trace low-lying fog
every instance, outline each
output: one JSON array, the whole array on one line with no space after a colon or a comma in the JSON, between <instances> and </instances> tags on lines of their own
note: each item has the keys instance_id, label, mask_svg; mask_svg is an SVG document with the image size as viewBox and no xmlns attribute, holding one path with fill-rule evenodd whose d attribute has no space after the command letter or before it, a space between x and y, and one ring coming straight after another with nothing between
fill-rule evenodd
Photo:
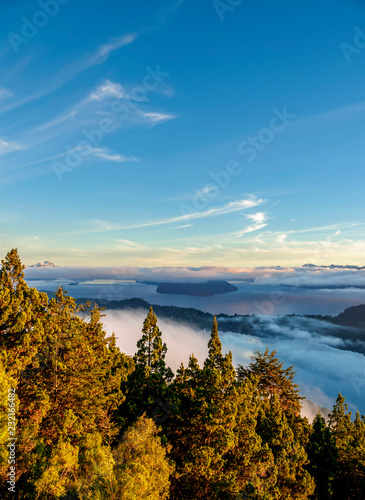
<instances>
[{"instance_id":1,"label":"low-lying fog","mask_svg":"<svg viewBox=\"0 0 365 500\"><path fill-rule=\"evenodd\" d=\"M341 339L321 335L321 322L302 318L286 318L284 326L278 316L262 316L251 319L254 330L258 336L251 336L228 332L220 333L224 351L232 351L235 364L248 364L253 353L257 349L264 350L267 346L278 351L277 355L287 366L295 364L296 377L295 381L300 386L302 395L307 397L310 401L304 404L303 413L310 418L314 417L318 407L332 408L339 391L345 396L350 410L365 413L365 356L345 350L338 350L336 346L346 346ZM179 324L169 320L157 319L168 349L167 362L175 372L182 361L186 367L189 355L193 352L202 364L207 354L207 344L210 332L196 330L187 325ZM136 352L136 344L141 335L141 330L147 311L135 311L105 311L104 325L108 333L114 332L117 337L117 343L123 352L132 355Z\"/></svg>"}]
</instances>

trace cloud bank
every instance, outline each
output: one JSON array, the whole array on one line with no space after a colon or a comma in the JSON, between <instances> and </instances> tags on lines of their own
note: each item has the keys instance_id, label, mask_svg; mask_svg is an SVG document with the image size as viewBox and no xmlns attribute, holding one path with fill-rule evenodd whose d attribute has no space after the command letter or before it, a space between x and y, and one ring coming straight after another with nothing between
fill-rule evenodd
<instances>
[{"instance_id":1,"label":"cloud bank","mask_svg":"<svg viewBox=\"0 0 365 500\"><path fill-rule=\"evenodd\" d=\"M169 281L203 281L220 279L230 281L237 281L250 282L254 285L261 285L280 286L300 288L338 289L353 288L365 288L365 269L356 269L292 267L260 267L256 268L207 266L199 267L148 267L117 266L113 267L82 267L26 268L26 278L31 279L56 279L60 277L79 280L104 279L115 279ZM102 221L91 221L96 231L107 231L117 229L113 224Z\"/></svg>"},{"instance_id":2,"label":"cloud bank","mask_svg":"<svg viewBox=\"0 0 365 500\"><path fill-rule=\"evenodd\" d=\"M305 326L298 318L287 319L287 324L283 326L281 318L265 317L258 321L252 320L253 335L245 335L229 332L220 333L224 352L232 351L235 367L239 364L246 365L250 362L250 356L258 349L262 351L268 346L277 350L277 356L288 366L293 365L296 372L295 382L300 386L301 394L309 399L303 406L303 414L312 419L320 408L326 414L325 407L331 410L339 391L345 396L350 409L354 411L358 409L364 413L365 375L365 357L361 354L340 350L334 347L340 339L328 337L326 342L320 330L320 324L308 322ZM185 324L180 324L161 318L158 322L168 349L166 361L175 372L181 363L187 364L189 355L193 353L202 365L207 355L207 343L209 339L209 332L196 330ZM108 333L116 332L117 344L123 352L132 355L136 352L136 344L141 335L141 330L147 311L106 311L106 316L103 320L105 328Z\"/></svg>"}]
</instances>

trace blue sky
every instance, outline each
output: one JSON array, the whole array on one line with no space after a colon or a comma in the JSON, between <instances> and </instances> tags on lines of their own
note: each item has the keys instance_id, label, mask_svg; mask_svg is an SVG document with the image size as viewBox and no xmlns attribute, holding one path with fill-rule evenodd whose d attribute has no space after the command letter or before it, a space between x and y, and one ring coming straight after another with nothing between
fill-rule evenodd
<instances>
[{"instance_id":1,"label":"blue sky","mask_svg":"<svg viewBox=\"0 0 365 500\"><path fill-rule=\"evenodd\" d=\"M332 2L228 0L203 2L181 1L131 2L56 0L35 1L2 2L0 49L0 249L3 255L12 247L18 248L25 264L48 259L60 265L221 266L301 265L307 262L322 264L364 264L365 238L364 156L365 82L365 6L358 0L337 0Z\"/></svg>"}]
</instances>

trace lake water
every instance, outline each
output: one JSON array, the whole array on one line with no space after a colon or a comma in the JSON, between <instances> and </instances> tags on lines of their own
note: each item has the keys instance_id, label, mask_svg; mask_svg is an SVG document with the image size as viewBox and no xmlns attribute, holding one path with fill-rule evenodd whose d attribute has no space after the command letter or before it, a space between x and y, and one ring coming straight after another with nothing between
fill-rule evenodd
<instances>
[{"instance_id":1,"label":"lake water","mask_svg":"<svg viewBox=\"0 0 365 500\"><path fill-rule=\"evenodd\" d=\"M182 307L190 307L214 314L224 313L231 314L307 314L336 315L348 307L365 303L365 290L356 288L338 289L311 289L277 286L260 285L243 282L233 282L239 291L207 297L196 297L190 296L161 294L156 292L156 286L130 281L97 280L71 285L69 281L55 280L27 280L29 285L45 291L56 291L61 284L74 298L95 298L113 300L122 300L136 297L141 298L152 304L165 305L172 305Z\"/></svg>"}]
</instances>

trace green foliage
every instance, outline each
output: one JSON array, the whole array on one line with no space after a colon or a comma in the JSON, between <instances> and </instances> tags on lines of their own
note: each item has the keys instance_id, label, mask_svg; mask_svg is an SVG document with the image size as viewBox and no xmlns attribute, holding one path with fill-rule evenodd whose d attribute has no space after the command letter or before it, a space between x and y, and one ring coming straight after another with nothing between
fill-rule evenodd
<instances>
[{"instance_id":1,"label":"green foliage","mask_svg":"<svg viewBox=\"0 0 365 500\"><path fill-rule=\"evenodd\" d=\"M315 418L312 425L312 430L307 448L309 462L308 467L309 472L315 480L316 486L314 494L315 499L330 499L333 491L332 486L335 475L336 462L337 458L337 454L334 437L324 418L318 413Z\"/></svg>"},{"instance_id":2,"label":"green foliage","mask_svg":"<svg viewBox=\"0 0 365 500\"><path fill-rule=\"evenodd\" d=\"M261 450L261 440L255 431L258 407L253 400L255 387L249 380L244 383L236 381L236 373L232 364L232 353L223 355L215 319L208 347L210 352L201 369L195 357L191 355L187 369L181 366L173 385L174 392L177 396L177 413L171 418L170 439L173 444L172 456L176 462L177 468L174 480L174 494L176 498L212 499L225 498L239 498L247 489L254 490L259 487L256 477L259 465L259 455L266 461L265 450Z\"/></svg>"},{"instance_id":3,"label":"green foliage","mask_svg":"<svg viewBox=\"0 0 365 500\"><path fill-rule=\"evenodd\" d=\"M127 400L120 408L119 413L122 429L133 423L140 416L145 412L149 418L154 418L159 421L163 413L158 403L168 403L170 395L169 386L173 376L172 370L166 366L165 359L167 349L166 344L162 342L162 334L157 324L157 319L151 307L149 312L144 322L142 330L142 336L137 345L138 350L134 357L135 367L134 371L130 374L125 384L123 384L123 390L127 395Z\"/></svg>"},{"instance_id":4,"label":"green foliage","mask_svg":"<svg viewBox=\"0 0 365 500\"><path fill-rule=\"evenodd\" d=\"M347 412L347 405L343 396L339 393L336 403L329 417L329 425L334 439L337 456L337 460L335 472L335 478L333 482L333 493L332 498L336 499L352 499L365 498L365 422L358 412L354 422L351 421L351 412Z\"/></svg>"},{"instance_id":5,"label":"green foliage","mask_svg":"<svg viewBox=\"0 0 365 500\"><path fill-rule=\"evenodd\" d=\"M29 288L24 279L23 268L17 250L14 249L7 254L5 259L1 261L0 276L0 349L6 369L13 377L18 378L20 374L37 354L43 335L43 315L48 302L47 294L40 293L34 288Z\"/></svg>"},{"instance_id":6,"label":"green foliage","mask_svg":"<svg viewBox=\"0 0 365 500\"><path fill-rule=\"evenodd\" d=\"M191 354L187 368L181 365L175 379L165 360L167 350L152 307L144 323L134 359L119 352L114 335L107 337L102 326L100 309L87 306L78 308L75 301L60 288L51 300L25 283L22 264L16 250L11 250L2 262L0 277L0 496L4 500L15 497L7 490L8 454L6 450L8 389L16 388L17 497L22 499L127 500L147 499L298 500L345 500L365 498L365 417L357 413L353 422L341 393L327 422L318 414L312 425L300 415L302 397L295 382L293 367L284 368L275 351L256 352L248 367L234 368L231 353L223 354L215 317L208 346L208 356L203 365Z\"/></svg>"},{"instance_id":7,"label":"green foliage","mask_svg":"<svg viewBox=\"0 0 365 500\"><path fill-rule=\"evenodd\" d=\"M8 378L13 377L20 403L17 412L17 488L21 498L34 498L44 496L47 489L49 498L56 498L69 489L72 474L76 474L79 446L85 435L96 432L100 434L104 442L108 443L119 430L112 420L112 414L123 400L121 385L133 368L133 362L116 347L114 336L108 338L102 328L100 311L96 308L83 318L74 301L60 289L49 303L46 296L29 287L25 283L19 256L15 250L8 253L0 271L0 355ZM56 478L58 487L54 489L49 486ZM5 487L0 491L3 499L7 493ZM65 476L61 469L70 470Z\"/></svg>"},{"instance_id":8,"label":"green foliage","mask_svg":"<svg viewBox=\"0 0 365 500\"><path fill-rule=\"evenodd\" d=\"M258 388L259 396L268 401L276 395L279 397L281 407L286 411L290 413L299 414L301 407L301 400L303 399L299 394L298 386L293 382L295 374L293 366L283 369L283 363L279 359L275 357L277 351L270 352L268 347L264 353L256 352L251 363L247 368L239 365L237 371L239 379L253 378L258 380Z\"/></svg>"},{"instance_id":9,"label":"green foliage","mask_svg":"<svg viewBox=\"0 0 365 500\"><path fill-rule=\"evenodd\" d=\"M285 412L281 405L279 395L276 394L270 398L268 408L264 407L261 411L260 422L258 428L258 433L262 438L263 442L267 444L273 455L274 459L274 465L273 474L276 479L274 484L269 488L270 498L276 499L285 498L294 500L305 499L313 493L315 485L313 480L305 467L308 463L308 459L304 447L296 437L294 432L291 427Z\"/></svg>"},{"instance_id":10,"label":"green foliage","mask_svg":"<svg viewBox=\"0 0 365 500\"><path fill-rule=\"evenodd\" d=\"M49 462L46 468L43 472L40 478L35 481L35 488L36 494L35 498L58 498L65 495L71 485L71 479L77 468L78 451L78 447L72 446L69 440L64 441L61 437L53 448Z\"/></svg>"},{"instance_id":11,"label":"green foliage","mask_svg":"<svg viewBox=\"0 0 365 500\"><path fill-rule=\"evenodd\" d=\"M114 473L114 487L111 498L122 498L128 500L139 500L142 498L148 500L164 500L168 498L169 494L170 477L173 471L173 467L166 455L167 449L163 447L156 426L152 420L142 416L125 432L122 441L113 453L115 462Z\"/></svg>"},{"instance_id":12,"label":"green foliage","mask_svg":"<svg viewBox=\"0 0 365 500\"><path fill-rule=\"evenodd\" d=\"M9 468L9 451L7 447L9 443L8 438L14 436L9 435L8 428L9 402L9 394L12 395L12 391L16 386L15 382L6 372L2 362L0 360L0 477L5 478ZM19 400L17 396L14 398L15 409L18 410L19 406ZM14 425L13 418L10 419Z\"/></svg>"},{"instance_id":13,"label":"green foliage","mask_svg":"<svg viewBox=\"0 0 365 500\"><path fill-rule=\"evenodd\" d=\"M103 445L102 440L102 436L98 433L88 434L82 438L80 445L78 459L78 469L74 481L70 490L79 500L107 500L112 498L114 481L113 470L115 463L110 446Z\"/></svg>"}]
</instances>

